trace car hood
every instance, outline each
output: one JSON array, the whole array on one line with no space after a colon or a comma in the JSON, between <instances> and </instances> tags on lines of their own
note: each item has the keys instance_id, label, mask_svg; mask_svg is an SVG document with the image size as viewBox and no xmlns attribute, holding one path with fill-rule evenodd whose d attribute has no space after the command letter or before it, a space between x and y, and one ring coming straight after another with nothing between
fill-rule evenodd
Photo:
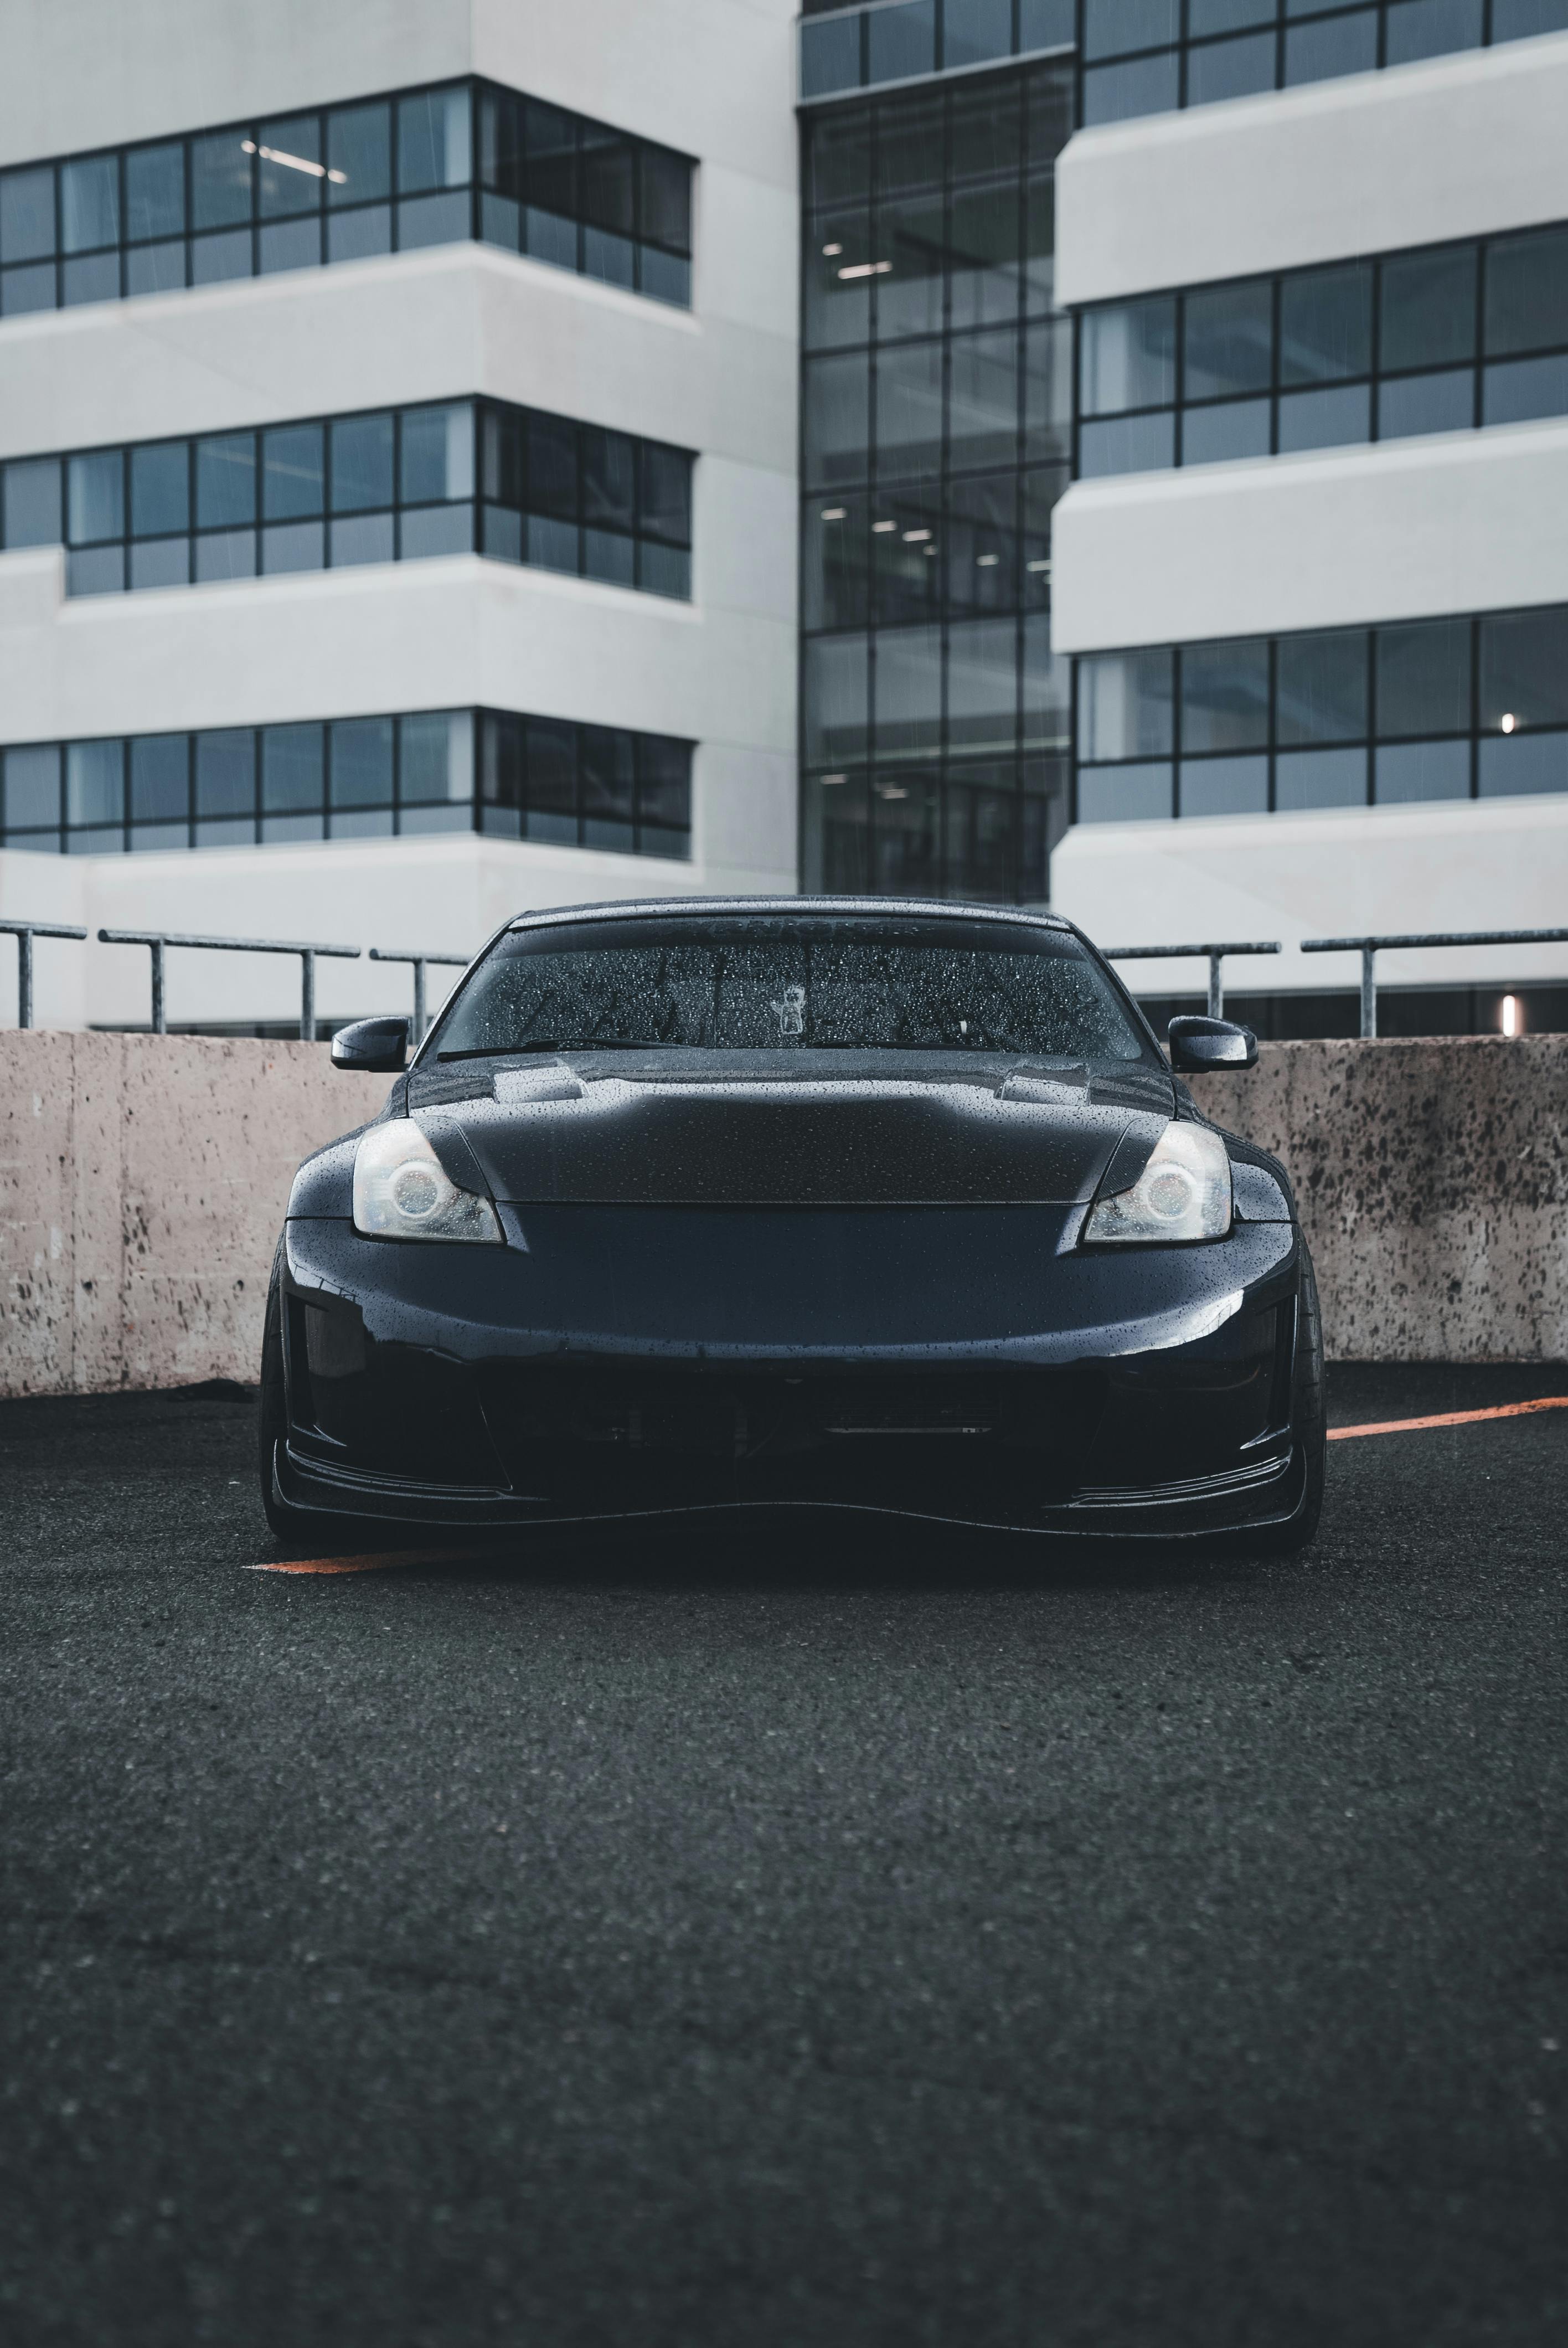
<instances>
[{"instance_id":1,"label":"car hood","mask_svg":"<svg viewBox=\"0 0 1568 2348\"><path fill-rule=\"evenodd\" d=\"M729 1206L1082 1202L1092 1197L1120 1141L1153 1143L1175 1106L1170 1077L1142 1065L1106 1070L1000 1056L795 1052L589 1054L414 1070L406 1100L456 1179L471 1183L477 1170L495 1198L518 1204L560 1202Z\"/></svg>"}]
</instances>

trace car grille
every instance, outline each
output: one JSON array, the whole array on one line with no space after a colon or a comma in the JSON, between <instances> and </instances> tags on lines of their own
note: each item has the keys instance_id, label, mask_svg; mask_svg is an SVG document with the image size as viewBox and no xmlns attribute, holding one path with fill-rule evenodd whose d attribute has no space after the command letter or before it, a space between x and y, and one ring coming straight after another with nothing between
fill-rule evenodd
<instances>
[{"instance_id":1,"label":"car grille","mask_svg":"<svg viewBox=\"0 0 1568 2348\"><path fill-rule=\"evenodd\" d=\"M544 1369L499 1365L486 1384L484 1404L491 1436L518 1488L549 1498L585 1482L669 1493L769 1491L800 1497L845 1497L857 1481L893 1486L902 1492L1022 1472L1032 1489L1067 1492L1103 1400L1103 1378L1081 1373L850 1375L553 1365Z\"/></svg>"}]
</instances>

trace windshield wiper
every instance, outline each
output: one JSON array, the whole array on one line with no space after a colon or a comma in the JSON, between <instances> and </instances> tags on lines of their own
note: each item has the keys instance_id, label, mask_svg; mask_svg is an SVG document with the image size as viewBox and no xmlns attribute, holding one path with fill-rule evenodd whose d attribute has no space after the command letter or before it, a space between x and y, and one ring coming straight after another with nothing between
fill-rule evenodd
<instances>
[{"instance_id":1,"label":"windshield wiper","mask_svg":"<svg viewBox=\"0 0 1568 2348\"><path fill-rule=\"evenodd\" d=\"M684 1048L679 1042L658 1039L532 1037L518 1043L452 1051L437 1051L435 1057L441 1062L465 1060L486 1056L517 1056L553 1054L569 1051L606 1050L634 1051Z\"/></svg>"}]
</instances>

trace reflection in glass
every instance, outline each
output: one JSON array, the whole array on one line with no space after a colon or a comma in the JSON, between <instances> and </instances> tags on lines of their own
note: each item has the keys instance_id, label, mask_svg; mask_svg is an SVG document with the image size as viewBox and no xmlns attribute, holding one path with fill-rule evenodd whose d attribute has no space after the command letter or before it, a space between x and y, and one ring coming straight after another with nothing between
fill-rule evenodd
<instances>
[{"instance_id":1,"label":"reflection in glass","mask_svg":"<svg viewBox=\"0 0 1568 2348\"><path fill-rule=\"evenodd\" d=\"M62 250L68 254L118 243L120 236L118 158L112 154L79 160L63 165L60 173L60 217Z\"/></svg>"},{"instance_id":2,"label":"reflection in glass","mask_svg":"<svg viewBox=\"0 0 1568 2348\"><path fill-rule=\"evenodd\" d=\"M1362 749L1281 752L1276 762L1276 806L1280 812L1365 804L1367 797L1367 757Z\"/></svg>"},{"instance_id":3,"label":"reflection in glass","mask_svg":"<svg viewBox=\"0 0 1568 2348\"><path fill-rule=\"evenodd\" d=\"M1182 744L1184 754L1266 747L1268 736L1269 668L1267 643L1262 639L1184 647L1182 655Z\"/></svg>"},{"instance_id":4,"label":"reflection in glass","mask_svg":"<svg viewBox=\"0 0 1568 2348\"><path fill-rule=\"evenodd\" d=\"M1081 822L1163 820L1173 814L1173 770L1169 762L1145 763L1079 770L1076 816Z\"/></svg>"},{"instance_id":5,"label":"reflection in glass","mask_svg":"<svg viewBox=\"0 0 1568 2348\"><path fill-rule=\"evenodd\" d=\"M1451 619L1379 628L1377 633L1376 688L1378 733L1381 738L1468 732L1471 725L1471 625L1468 620Z\"/></svg>"},{"instance_id":6,"label":"reflection in glass","mask_svg":"<svg viewBox=\"0 0 1568 2348\"><path fill-rule=\"evenodd\" d=\"M1175 301L1167 296L1085 313L1081 330L1080 397L1082 413L1095 417L1158 405L1173 399L1175 384Z\"/></svg>"},{"instance_id":7,"label":"reflection in glass","mask_svg":"<svg viewBox=\"0 0 1568 2348\"><path fill-rule=\"evenodd\" d=\"M1173 741L1173 693L1172 654L1163 648L1084 657L1079 664L1078 755L1084 761L1139 757L1170 752Z\"/></svg>"},{"instance_id":8,"label":"reflection in glass","mask_svg":"<svg viewBox=\"0 0 1568 2348\"><path fill-rule=\"evenodd\" d=\"M135 448L130 452L131 534L141 537L184 531L190 527L189 448L184 441Z\"/></svg>"},{"instance_id":9,"label":"reflection in glass","mask_svg":"<svg viewBox=\"0 0 1568 2348\"><path fill-rule=\"evenodd\" d=\"M1470 794L1471 747L1468 739L1384 745L1376 749L1373 798L1378 804L1468 798Z\"/></svg>"},{"instance_id":10,"label":"reflection in glass","mask_svg":"<svg viewBox=\"0 0 1568 2348\"><path fill-rule=\"evenodd\" d=\"M1418 252L1384 262L1380 271L1379 365L1386 369L1430 368L1472 359L1475 351L1477 252L1473 246L1429 254Z\"/></svg>"},{"instance_id":11,"label":"reflection in glass","mask_svg":"<svg viewBox=\"0 0 1568 2348\"><path fill-rule=\"evenodd\" d=\"M1534 727L1568 725L1568 610L1557 608L1482 619L1480 631L1480 721L1482 733L1497 732L1512 736Z\"/></svg>"},{"instance_id":12,"label":"reflection in glass","mask_svg":"<svg viewBox=\"0 0 1568 2348\"><path fill-rule=\"evenodd\" d=\"M1266 812L1268 804L1268 760L1266 755L1193 759L1184 757L1179 772L1179 813L1184 817L1236 816Z\"/></svg>"},{"instance_id":13,"label":"reflection in glass","mask_svg":"<svg viewBox=\"0 0 1568 2348\"><path fill-rule=\"evenodd\" d=\"M1277 645L1277 740L1284 745L1364 738L1366 731L1368 661L1365 632L1350 630L1282 638Z\"/></svg>"},{"instance_id":14,"label":"reflection in glass","mask_svg":"<svg viewBox=\"0 0 1568 2348\"><path fill-rule=\"evenodd\" d=\"M195 443L196 518L199 529L231 528L253 521L255 515L255 437L250 433L215 436Z\"/></svg>"},{"instance_id":15,"label":"reflection in glass","mask_svg":"<svg viewBox=\"0 0 1568 2348\"><path fill-rule=\"evenodd\" d=\"M123 822L123 744L118 739L74 743L67 747L66 767L66 821L70 826L118 824Z\"/></svg>"},{"instance_id":16,"label":"reflection in glass","mask_svg":"<svg viewBox=\"0 0 1568 2348\"><path fill-rule=\"evenodd\" d=\"M383 201L391 191L391 133L389 107L384 103L335 109L328 115L326 154L328 171L325 191L329 207Z\"/></svg>"},{"instance_id":17,"label":"reflection in glass","mask_svg":"<svg viewBox=\"0 0 1568 2348\"><path fill-rule=\"evenodd\" d=\"M1368 372L1373 273L1369 265L1359 263L1286 276L1280 286L1280 380L1286 385L1332 381Z\"/></svg>"},{"instance_id":18,"label":"reflection in glass","mask_svg":"<svg viewBox=\"0 0 1568 2348\"><path fill-rule=\"evenodd\" d=\"M1184 396L1188 401L1268 389L1271 378L1273 335L1272 285L1266 280L1189 294L1184 304Z\"/></svg>"}]
</instances>

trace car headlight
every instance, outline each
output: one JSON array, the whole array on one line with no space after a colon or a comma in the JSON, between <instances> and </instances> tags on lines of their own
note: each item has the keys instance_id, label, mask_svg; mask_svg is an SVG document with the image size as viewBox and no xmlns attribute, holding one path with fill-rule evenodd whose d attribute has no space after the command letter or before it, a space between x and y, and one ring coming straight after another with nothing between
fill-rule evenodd
<instances>
[{"instance_id":1,"label":"car headlight","mask_svg":"<svg viewBox=\"0 0 1568 2348\"><path fill-rule=\"evenodd\" d=\"M1194 1123L1173 1121L1166 1126L1137 1181L1129 1189L1097 1198L1085 1225L1082 1243L1120 1242L1151 1243L1200 1241L1225 1236L1232 1226L1233 1197L1230 1160L1219 1135Z\"/></svg>"},{"instance_id":2,"label":"car headlight","mask_svg":"<svg viewBox=\"0 0 1568 2348\"><path fill-rule=\"evenodd\" d=\"M353 1187L354 1227L363 1235L399 1239L473 1241L504 1244L504 1236L491 1201L452 1183L425 1134L413 1119L404 1118L374 1126L364 1135L356 1148Z\"/></svg>"}]
</instances>

